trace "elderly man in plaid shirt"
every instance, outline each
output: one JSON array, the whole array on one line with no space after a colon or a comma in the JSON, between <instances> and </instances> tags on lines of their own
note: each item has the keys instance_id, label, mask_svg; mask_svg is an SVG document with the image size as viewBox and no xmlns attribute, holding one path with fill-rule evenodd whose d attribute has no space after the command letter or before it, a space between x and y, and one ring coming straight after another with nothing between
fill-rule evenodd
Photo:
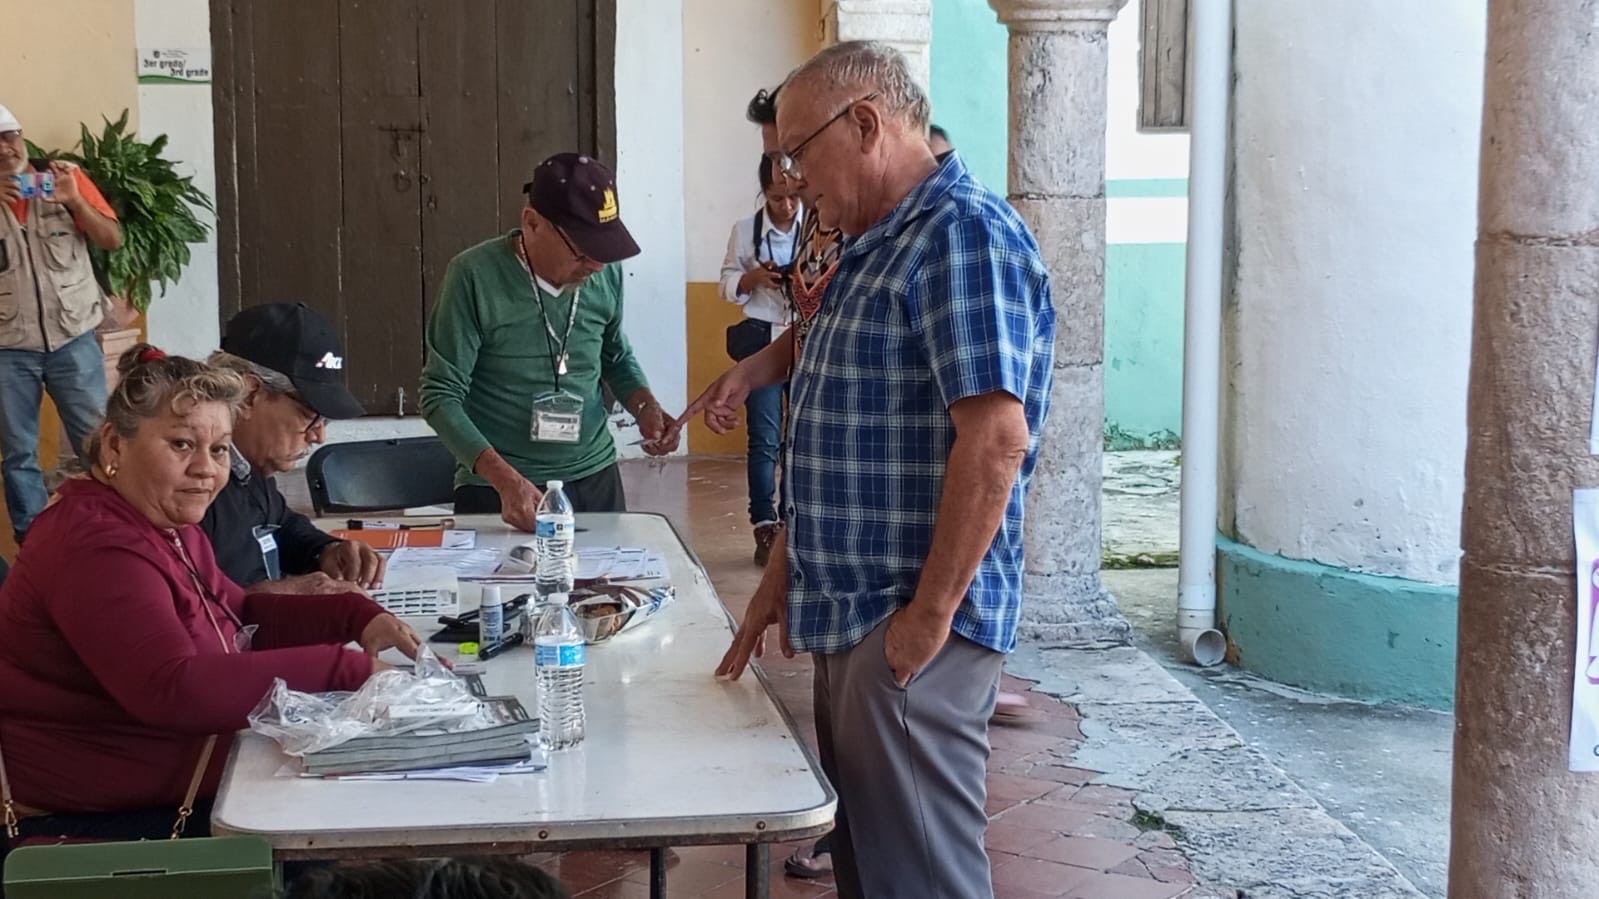
<instances>
[{"instance_id":1,"label":"elderly man in plaid shirt","mask_svg":"<svg viewBox=\"0 0 1599 899\"><path fill-rule=\"evenodd\" d=\"M779 624L784 652L815 653L815 715L823 766L840 794L833 863L840 897L991 898L990 866L983 845L987 731L1004 655L1013 649L1022 588L1024 500L1050 398L1055 324L1048 276L1037 245L1013 209L971 177L956 153L937 161L928 147L929 104L898 53L882 44L851 42L825 49L790 76L778 99L779 166L795 180L819 220L852 236L793 378L788 450L789 524L718 675L737 677L762 648L767 627ZM781 341L724 375L695 405L715 428L726 428L750 388L778 380L793 359Z\"/></svg>"}]
</instances>

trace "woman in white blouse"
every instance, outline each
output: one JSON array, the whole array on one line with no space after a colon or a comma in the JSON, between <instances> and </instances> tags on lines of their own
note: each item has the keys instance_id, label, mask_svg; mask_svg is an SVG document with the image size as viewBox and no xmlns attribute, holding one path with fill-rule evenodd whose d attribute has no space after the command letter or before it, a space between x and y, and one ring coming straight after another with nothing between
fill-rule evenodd
<instances>
[{"instance_id":1,"label":"woman in white blouse","mask_svg":"<svg viewBox=\"0 0 1599 899\"><path fill-rule=\"evenodd\" d=\"M742 306L746 320L728 330L728 351L736 359L742 359L785 334L794 317L787 287L804 210L794 185L774 171L770 158L762 155L758 171L764 204L757 212L733 225L721 274L721 294L729 302ZM776 496L776 472L781 433L784 386L775 385L752 392L747 401L749 512L755 540L754 562L763 568L779 532Z\"/></svg>"}]
</instances>

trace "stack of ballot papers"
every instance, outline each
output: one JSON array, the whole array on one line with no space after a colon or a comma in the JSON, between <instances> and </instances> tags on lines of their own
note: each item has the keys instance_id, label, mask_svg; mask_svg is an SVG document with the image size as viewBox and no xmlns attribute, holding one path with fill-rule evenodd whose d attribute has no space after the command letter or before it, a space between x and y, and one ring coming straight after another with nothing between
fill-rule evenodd
<instances>
[{"instance_id":1,"label":"stack of ballot papers","mask_svg":"<svg viewBox=\"0 0 1599 899\"><path fill-rule=\"evenodd\" d=\"M421 730L397 735L356 738L303 756L304 773L315 776L337 776L450 768L516 765L528 762L532 757L539 719L530 716L516 697L503 696L482 699L499 723L486 728L452 732Z\"/></svg>"}]
</instances>

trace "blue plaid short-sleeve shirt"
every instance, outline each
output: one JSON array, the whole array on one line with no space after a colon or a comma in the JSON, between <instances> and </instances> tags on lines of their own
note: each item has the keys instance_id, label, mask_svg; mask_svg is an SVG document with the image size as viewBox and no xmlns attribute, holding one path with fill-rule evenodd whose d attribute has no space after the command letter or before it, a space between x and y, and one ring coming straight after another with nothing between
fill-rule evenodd
<instances>
[{"instance_id":1,"label":"blue plaid short-sleeve shirt","mask_svg":"<svg viewBox=\"0 0 1599 899\"><path fill-rule=\"evenodd\" d=\"M1018 481L1012 488L1003 523L954 619L954 631L997 652L1013 650L1022 594L1024 501L1048 407L1053 367L1055 319L1047 271L1036 243L1012 207L972 178L956 154L951 154L883 220L849 244L793 378L787 458L791 640L798 650L827 653L846 651L913 596L931 542L954 430L948 408L961 399L1002 391L1022 400L1032 438Z\"/></svg>"}]
</instances>

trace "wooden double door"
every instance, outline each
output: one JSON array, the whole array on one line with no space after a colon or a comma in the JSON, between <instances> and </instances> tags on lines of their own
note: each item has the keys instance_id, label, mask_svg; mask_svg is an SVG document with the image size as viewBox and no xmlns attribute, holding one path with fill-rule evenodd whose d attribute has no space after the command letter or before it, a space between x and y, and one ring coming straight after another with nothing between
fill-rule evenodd
<instances>
[{"instance_id":1,"label":"wooden double door","mask_svg":"<svg viewBox=\"0 0 1599 899\"><path fill-rule=\"evenodd\" d=\"M569 150L614 159L614 0L212 0L221 300L223 321L245 306L271 302L305 301L343 330L349 387L372 415L415 413L425 325L449 260L463 249L515 225L525 200L520 187L546 155Z\"/></svg>"}]
</instances>

